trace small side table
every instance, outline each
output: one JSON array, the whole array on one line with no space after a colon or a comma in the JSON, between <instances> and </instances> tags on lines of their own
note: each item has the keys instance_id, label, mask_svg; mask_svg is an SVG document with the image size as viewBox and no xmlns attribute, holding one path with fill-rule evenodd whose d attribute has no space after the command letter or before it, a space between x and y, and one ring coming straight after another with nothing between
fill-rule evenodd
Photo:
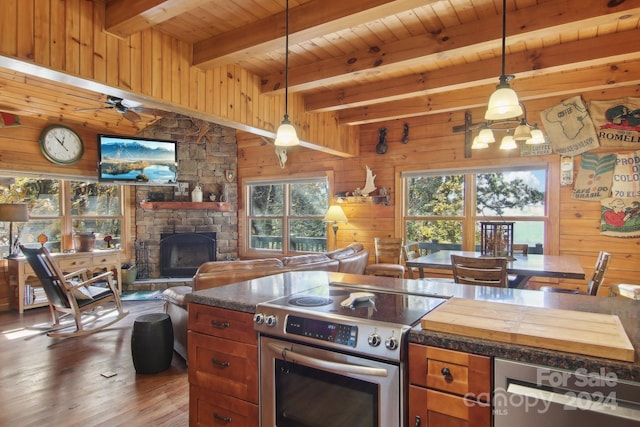
<instances>
[{"instance_id":1,"label":"small side table","mask_svg":"<svg viewBox=\"0 0 640 427\"><path fill-rule=\"evenodd\" d=\"M165 313L152 313L138 316L134 322L131 338L131 347L133 363L137 373L142 374L154 374L165 370L169 368L171 364L173 353L173 330L170 316Z\"/></svg>"}]
</instances>

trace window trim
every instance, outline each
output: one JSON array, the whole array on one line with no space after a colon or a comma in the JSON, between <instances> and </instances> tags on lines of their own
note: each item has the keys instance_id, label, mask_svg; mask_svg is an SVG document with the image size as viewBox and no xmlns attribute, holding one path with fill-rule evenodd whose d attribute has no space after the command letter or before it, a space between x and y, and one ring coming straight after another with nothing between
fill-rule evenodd
<instances>
[{"instance_id":1,"label":"window trim","mask_svg":"<svg viewBox=\"0 0 640 427\"><path fill-rule=\"evenodd\" d=\"M445 171L457 173L461 171L481 171L485 169L521 170L523 168L547 169L547 197L545 234L544 239L545 243L544 254L559 255L560 247L559 236L560 194L561 190L560 181L560 156L554 155L545 155L543 156L520 157L478 160L474 159L465 159L462 167L460 161L440 162L432 168L423 165L399 166L395 167L395 193L404 196L404 177L423 172L439 174ZM399 236L405 236L404 204L404 200L395 204L395 233ZM469 242L475 240L475 236L472 232L469 237L463 234L463 247L471 247Z\"/></svg>"},{"instance_id":2,"label":"window trim","mask_svg":"<svg viewBox=\"0 0 640 427\"><path fill-rule=\"evenodd\" d=\"M74 248L73 233L73 220L79 218L94 218L99 219L100 217L84 215L72 215L70 198L71 196L71 181L113 185L118 188L120 201L119 208L120 209L119 216L121 223L121 246L120 250L124 253L129 254L127 242L131 241L131 225L130 204L131 199L130 192L126 186L118 183L101 183L96 179L92 179L81 176L52 176L49 174L37 174L16 172L15 175L21 178L48 180L57 180L60 184L60 210L59 215L51 216L28 215L30 220L59 220L61 223L61 231L60 247L61 251L69 251Z\"/></svg>"},{"instance_id":3,"label":"window trim","mask_svg":"<svg viewBox=\"0 0 640 427\"><path fill-rule=\"evenodd\" d=\"M288 250L288 242L285 246L283 241L283 249L279 251L272 250L268 251L252 249L250 245L249 221L251 217L249 214L250 210L250 203L248 191L250 185L286 184L306 182L310 180L317 179L326 180L328 191L328 207L332 203L334 191L334 175L333 171L317 171L317 172L293 174L285 178L281 178L276 176L262 177L250 177L240 180L239 184L241 191L241 200L242 204L238 206L238 215L239 235L244 237L239 242L239 256L242 258L253 258L276 257L295 255L299 255L301 253ZM329 226L327 224L327 247L332 247L333 241L333 234L328 232ZM288 222L283 222L283 229L288 231ZM286 209L286 217L290 216L288 210L289 206L287 204ZM284 240L288 241L287 236L283 236ZM288 200L288 194L284 196Z\"/></svg>"}]
</instances>

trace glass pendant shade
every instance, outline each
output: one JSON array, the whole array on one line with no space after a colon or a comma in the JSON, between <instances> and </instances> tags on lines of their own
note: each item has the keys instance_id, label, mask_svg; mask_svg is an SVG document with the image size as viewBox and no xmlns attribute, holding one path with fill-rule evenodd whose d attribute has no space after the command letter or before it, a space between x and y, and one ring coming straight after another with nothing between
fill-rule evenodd
<instances>
[{"instance_id":1,"label":"glass pendant shade","mask_svg":"<svg viewBox=\"0 0 640 427\"><path fill-rule=\"evenodd\" d=\"M285 116L277 131L276 138L274 143L276 146L287 147L294 146L299 144L299 139L296 131L294 127L289 120L287 116Z\"/></svg>"},{"instance_id":2,"label":"glass pendant shade","mask_svg":"<svg viewBox=\"0 0 640 427\"><path fill-rule=\"evenodd\" d=\"M481 140L482 139L478 136L476 136L473 140L472 144L471 149L481 149L488 148L488 143Z\"/></svg>"},{"instance_id":3,"label":"glass pendant shade","mask_svg":"<svg viewBox=\"0 0 640 427\"><path fill-rule=\"evenodd\" d=\"M486 129L482 129L479 133L478 137L481 142L486 143L493 143L495 142L495 138L492 130L487 128Z\"/></svg>"},{"instance_id":4,"label":"glass pendant shade","mask_svg":"<svg viewBox=\"0 0 640 427\"><path fill-rule=\"evenodd\" d=\"M506 87L500 87L491 95L485 117L486 120L502 120L517 117L523 114L522 106L519 103L517 95L514 90L510 88L507 83Z\"/></svg>"},{"instance_id":5,"label":"glass pendant shade","mask_svg":"<svg viewBox=\"0 0 640 427\"><path fill-rule=\"evenodd\" d=\"M517 148L517 145L515 141L513 136L509 135L507 135L502 139L500 147L501 150L509 150Z\"/></svg>"},{"instance_id":6,"label":"glass pendant shade","mask_svg":"<svg viewBox=\"0 0 640 427\"><path fill-rule=\"evenodd\" d=\"M535 129L531 130L531 138L526 140L526 144L542 144L546 142L544 135L544 133L539 129Z\"/></svg>"},{"instance_id":7,"label":"glass pendant shade","mask_svg":"<svg viewBox=\"0 0 640 427\"><path fill-rule=\"evenodd\" d=\"M531 131L530 127L528 126L524 120L523 120L515 129L513 137L515 141L525 141L532 138Z\"/></svg>"}]
</instances>

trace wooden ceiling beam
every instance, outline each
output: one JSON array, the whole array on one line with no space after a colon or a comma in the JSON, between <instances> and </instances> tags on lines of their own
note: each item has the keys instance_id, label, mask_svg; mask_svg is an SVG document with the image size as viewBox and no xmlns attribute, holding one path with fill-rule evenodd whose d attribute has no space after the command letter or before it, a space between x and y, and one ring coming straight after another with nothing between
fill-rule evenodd
<instances>
[{"instance_id":1,"label":"wooden ceiling beam","mask_svg":"<svg viewBox=\"0 0 640 427\"><path fill-rule=\"evenodd\" d=\"M495 17L444 29L440 33L421 35L380 46L373 46L365 50L289 69L289 92L307 91L333 85L349 85L369 73L400 72L409 68L424 68L425 64L464 56L471 52L501 51L501 15ZM549 2L509 13L507 20L507 46L523 45L529 40L540 38L564 31L594 28L599 25L614 24L623 17L627 19L637 19L640 14L640 0L628 0L613 9L600 0L566 0L558 2ZM284 77L281 72L263 77L263 93L278 93L284 89Z\"/></svg>"},{"instance_id":2,"label":"wooden ceiling beam","mask_svg":"<svg viewBox=\"0 0 640 427\"><path fill-rule=\"evenodd\" d=\"M197 7L205 6L210 2L207 0L139 0L135 1L127 0L114 0L107 3L105 10L105 31L120 37L125 38L161 23Z\"/></svg>"},{"instance_id":3,"label":"wooden ceiling beam","mask_svg":"<svg viewBox=\"0 0 640 427\"><path fill-rule=\"evenodd\" d=\"M318 37L386 17L390 15L437 2L439 0L314 0L289 10L289 34L290 44L297 44ZM238 62L245 58L283 49L285 33L285 11L255 22L246 27L239 28L194 44L193 55L193 65L204 69L217 67Z\"/></svg>"},{"instance_id":4,"label":"wooden ceiling beam","mask_svg":"<svg viewBox=\"0 0 640 427\"><path fill-rule=\"evenodd\" d=\"M428 95L455 90L472 85L479 85L493 82L497 84L501 66L501 58L494 58L489 60L436 70L416 75L405 76L378 82L351 86L336 90L307 95L305 99L305 107L308 112L323 111L331 111L362 106L368 104L395 101L423 95ZM640 28L599 37L553 46L537 51L520 52L506 56L506 71L517 76L516 81L529 76L568 71L583 67L592 67L617 61L624 61L638 56L637 48L627 40L640 40Z\"/></svg>"},{"instance_id":5,"label":"wooden ceiling beam","mask_svg":"<svg viewBox=\"0 0 640 427\"><path fill-rule=\"evenodd\" d=\"M527 78L513 80L511 84L521 101L558 96L568 97L590 91L636 86L640 84L640 59L609 63L594 67L587 67L577 70L571 70L570 74L564 71L547 74L536 74ZM495 84L486 84L396 101L365 106L339 111L339 124L358 125L402 118L434 114L482 107L486 105L491 94L495 89Z\"/></svg>"}]
</instances>

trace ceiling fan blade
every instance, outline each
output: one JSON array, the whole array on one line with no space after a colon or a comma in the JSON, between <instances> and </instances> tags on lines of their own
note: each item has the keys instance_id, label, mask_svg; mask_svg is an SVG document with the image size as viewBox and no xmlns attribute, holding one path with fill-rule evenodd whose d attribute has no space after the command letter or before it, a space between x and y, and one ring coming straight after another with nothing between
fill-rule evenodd
<instances>
[{"instance_id":1,"label":"ceiling fan blade","mask_svg":"<svg viewBox=\"0 0 640 427\"><path fill-rule=\"evenodd\" d=\"M122 116L128 120L132 122L137 122L141 120L141 118L139 114L131 110L127 110L126 112L122 113Z\"/></svg>"},{"instance_id":2,"label":"ceiling fan blade","mask_svg":"<svg viewBox=\"0 0 640 427\"><path fill-rule=\"evenodd\" d=\"M104 110L113 109L113 107L98 107L94 108L85 108L72 110L75 112L84 112L93 111Z\"/></svg>"}]
</instances>

